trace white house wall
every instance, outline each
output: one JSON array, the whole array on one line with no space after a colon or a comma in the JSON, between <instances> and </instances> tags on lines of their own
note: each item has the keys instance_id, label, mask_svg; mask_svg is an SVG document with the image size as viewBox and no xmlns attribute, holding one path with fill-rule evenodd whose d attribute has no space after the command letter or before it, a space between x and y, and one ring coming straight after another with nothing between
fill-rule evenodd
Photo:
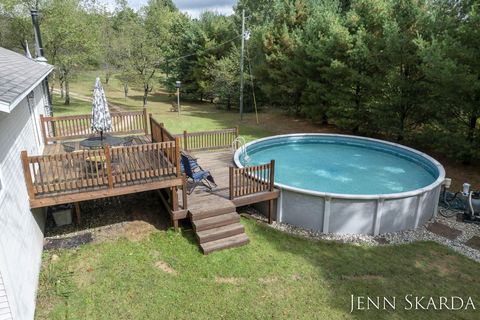
<instances>
[{"instance_id":1,"label":"white house wall","mask_svg":"<svg viewBox=\"0 0 480 320\"><path fill-rule=\"evenodd\" d=\"M44 102L42 89L39 85L35 90L35 103L30 109L26 98L14 108L10 114L0 112L0 177L2 187L0 191L0 273L11 313L12 319L33 319L35 307L35 300L42 254L44 217L42 212L31 213L20 157L20 153L23 149L34 156L43 153L43 142L37 138L41 136L38 121L38 116L44 113ZM32 111L36 117L32 116Z\"/></svg>"}]
</instances>

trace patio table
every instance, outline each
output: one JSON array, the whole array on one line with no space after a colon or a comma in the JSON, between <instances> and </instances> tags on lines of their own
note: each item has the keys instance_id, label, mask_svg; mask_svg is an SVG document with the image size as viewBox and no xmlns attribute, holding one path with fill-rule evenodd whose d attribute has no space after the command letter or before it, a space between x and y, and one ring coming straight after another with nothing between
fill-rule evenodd
<instances>
[{"instance_id":1,"label":"patio table","mask_svg":"<svg viewBox=\"0 0 480 320\"><path fill-rule=\"evenodd\" d=\"M119 137L108 135L104 135L102 140L101 138L97 136L88 138L84 140L80 141L80 146L85 148L92 149L98 149L104 147L105 145L114 146L123 145L129 142L133 138L129 137Z\"/></svg>"}]
</instances>

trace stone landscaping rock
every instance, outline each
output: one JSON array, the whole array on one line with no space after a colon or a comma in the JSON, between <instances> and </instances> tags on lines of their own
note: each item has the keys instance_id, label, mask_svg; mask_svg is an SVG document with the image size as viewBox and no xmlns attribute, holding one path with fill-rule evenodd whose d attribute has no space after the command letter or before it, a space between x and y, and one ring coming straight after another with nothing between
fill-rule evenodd
<instances>
[{"instance_id":1,"label":"stone landscaping rock","mask_svg":"<svg viewBox=\"0 0 480 320\"><path fill-rule=\"evenodd\" d=\"M480 251L480 236L475 236L466 242L466 245L472 248Z\"/></svg>"},{"instance_id":2,"label":"stone landscaping rock","mask_svg":"<svg viewBox=\"0 0 480 320\"><path fill-rule=\"evenodd\" d=\"M446 225L442 224L438 222L434 222L426 226L426 229L431 232L435 234L439 235L451 240L455 240L456 238L462 234L462 231L452 228Z\"/></svg>"}]
</instances>

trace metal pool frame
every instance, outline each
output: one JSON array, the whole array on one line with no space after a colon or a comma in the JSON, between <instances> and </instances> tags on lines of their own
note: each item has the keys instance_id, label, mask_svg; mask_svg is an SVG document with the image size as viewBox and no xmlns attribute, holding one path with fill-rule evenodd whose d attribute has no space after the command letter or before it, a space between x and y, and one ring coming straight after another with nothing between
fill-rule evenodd
<instances>
[{"instance_id":1,"label":"metal pool frame","mask_svg":"<svg viewBox=\"0 0 480 320\"><path fill-rule=\"evenodd\" d=\"M417 228L435 217L438 210L438 201L441 190L441 186L445 178L445 170L440 163L428 155L417 150L395 143L376 139L337 134L295 134L279 135L256 140L244 145L248 149L252 145L277 139L313 136L338 137L378 143L411 152L427 161L438 170L438 178L428 186L411 191L398 193L365 195L319 192L306 189L297 188L276 182L275 186L281 190L281 194L277 202L277 221L287 223L292 225L325 233L350 234L366 234L375 235ZM235 153L234 158L235 164L239 167L243 167L239 159L242 150L238 149Z\"/></svg>"}]
</instances>

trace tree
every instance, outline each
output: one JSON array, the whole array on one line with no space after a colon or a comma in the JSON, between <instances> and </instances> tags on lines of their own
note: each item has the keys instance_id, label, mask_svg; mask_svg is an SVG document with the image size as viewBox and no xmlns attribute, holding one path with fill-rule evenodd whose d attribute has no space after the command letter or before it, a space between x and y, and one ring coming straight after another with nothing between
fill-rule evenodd
<instances>
[{"instance_id":1,"label":"tree","mask_svg":"<svg viewBox=\"0 0 480 320\"><path fill-rule=\"evenodd\" d=\"M440 29L434 38L422 38L419 42L423 63L422 67L428 84L428 103L431 109L435 109L434 125L426 129L431 136L438 137L431 142L444 152L460 159L466 163L470 163L474 158L479 156L478 152L480 144L479 137L480 99L480 28L480 3L473 1L466 1L453 5L442 4L436 7L434 24Z\"/></svg>"},{"instance_id":2,"label":"tree","mask_svg":"<svg viewBox=\"0 0 480 320\"><path fill-rule=\"evenodd\" d=\"M92 61L98 42L98 30L92 21L92 17L83 9L79 0L49 0L43 9L42 29L45 49L50 62L55 65L55 72L62 77L65 89L65 105L70 104L70 93L69 84L75 69L87 63Z\"/></svg>"},{"instance_id":3,"label":"tree","mask_svg":"<svg viewBox=\"0 0 480 320\"><path fill-rule=\"evenodd\" d=\"M383 72L385 72L384 84L382 88L382 97L377 114L377 121L382 124L382 129L386 132L394 135L398 141L404 140L405 136L426 122L432 113L425 106L425 98L424 91L425 87L424 76L421 67L421 60L416 42L420 33L429 38L426 20L429 12L426 2L415 0L403 0L390 2L389 17L384 27L385 50L381 58Z\"/></svg>"}]
</instances>

